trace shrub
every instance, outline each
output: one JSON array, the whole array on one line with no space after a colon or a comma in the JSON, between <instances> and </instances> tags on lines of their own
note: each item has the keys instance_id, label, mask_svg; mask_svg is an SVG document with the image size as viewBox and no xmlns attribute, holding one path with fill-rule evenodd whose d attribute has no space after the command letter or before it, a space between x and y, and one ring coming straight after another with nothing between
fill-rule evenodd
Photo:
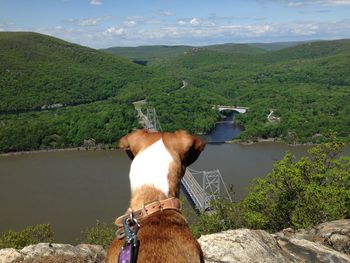
<instances>
[{"instance_id":1,"label":"shrub","mask_svg":"<svg viewBox=\"0 0 350 263\"><path fill-rule=\"evenodd\" d=\"M350 215L350 157L335 158L341 151L344 144L338 142L333 138L331 142L314 147L309 150L310 156L304 157L297 161L291 153L287 153L283 159L275 164L273 170L267 177L255 180L247 197L242 201L243 215L247 227L266 229L272 231L277 231L287 227L304 228L326 221L349 217Z\"/></svg>"},{"instance_id":2,"label":"shrub","mask_svg":"<svg viewBox=\"0 0 350 263\"><path fill-rule=\"evenodd\" d=\"M195 236L241 227L278 231L287 227L304 228L327 221L350 217L350 157L344 157L336 158L345 144L338 142L333 135L329 143L325 143L309 149L310 156L304 157L297 161L291 153L287 152L283 159L276 163L272 171L264 178L256 178L251 187L248 194L242 201L231 203L221 199L212 204L214 212L201 214L196 222L190 226Z\"/></svg>"},{"instance_id":3,"label":"shrub","mask_svg":"<svg viewBox=\"0 0 350 263\"><path fill-rule=\"evenodd\" d=\"M109 225L104 222L97 220L95 225L86 229L82 232L82 238L79 240L84 243L91 244L101 245L106 248L107 247L108 247L114 238L116 229L114 226Z\"/></svg>"},{"instance_id":4,"label":"shrub","mask_svg":"<svg viewBox=\"0 0 350 263\"><path fill-rule=\"evenodd\" d=\"M206 212L202 212L194 223L190 225L190 228L195 237L198 238L202 235L220 232L226 230L238 228L243 226L242 218L239 203L233 202L232 204L228 199L219 198L211 203L211 211Z\"/></svg>"},{"instance_id":5,"label":"shrub","mask_svg":"<svg viewBox=\"0 0 350 263\"><path fill-rule=\"evenodd\" d=\"M50 224L37 224L39 225L29 226L24 229L20 231L9 230L5 232L1 233L0 240L0 248L11 248L20 249L26 246L42 242L54 242L54 237L53 239L54 234Z\"/></svg>"}]
</instances>

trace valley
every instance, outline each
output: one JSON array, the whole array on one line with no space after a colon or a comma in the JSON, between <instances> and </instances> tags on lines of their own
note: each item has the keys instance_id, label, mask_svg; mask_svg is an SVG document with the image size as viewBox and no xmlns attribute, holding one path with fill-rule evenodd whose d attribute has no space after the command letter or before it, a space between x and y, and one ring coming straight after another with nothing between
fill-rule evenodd
<instances>
[{"instance_id":1,"label":"valley","mask_svg":"<svg viewBox=\"0 0 350 263\"><path fill-rule=\"evenodd\" d=\"M244 105L250 108L248 113L239 115L235 118L236 124L243 126L245 130L237 137L241 141L251 142L272 138L291 144L320 143L328 140L330 134L334 131L339 139L349 142L350 112L350 40L321 41L317 42L257 44L226 44L200 47L182 46L159 46L95 50L36 33L0 32L0 139L0 152L7 152L82 146L85 139L94 139L97 144L114 145L115 141L138 125L132 102L146 99L149 107L154 107L164 130L185 129L193 133L205 133L210 131L220 119L220 115L211 105ZM278 121L269 121L267 117L272 109ZM146 66L133 63L134 59L147 61ZM65 107L53 107L49 109L48 105L61 105Z\"/></svg>"}]
</instances>

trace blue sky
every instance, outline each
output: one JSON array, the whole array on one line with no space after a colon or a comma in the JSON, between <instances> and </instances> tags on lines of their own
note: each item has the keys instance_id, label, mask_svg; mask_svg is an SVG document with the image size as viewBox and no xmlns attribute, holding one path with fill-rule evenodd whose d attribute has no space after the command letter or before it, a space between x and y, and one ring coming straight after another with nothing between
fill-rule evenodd
<instances>
[{"instance_id":1,"label":"blue sky","mask_svg":"<svg viewBox=\"0 0 350 263\"><path fill-rule=\"evenodd\" d=\"M350 38L350 0L212 0L81 0L0 0L0 31L33 31L58 37L68 41L95 48L103 48L113 46L165 45L176 45L180 44L195 45L202 45L222 43L268 42Z\"/></svg>"}]
</instances>

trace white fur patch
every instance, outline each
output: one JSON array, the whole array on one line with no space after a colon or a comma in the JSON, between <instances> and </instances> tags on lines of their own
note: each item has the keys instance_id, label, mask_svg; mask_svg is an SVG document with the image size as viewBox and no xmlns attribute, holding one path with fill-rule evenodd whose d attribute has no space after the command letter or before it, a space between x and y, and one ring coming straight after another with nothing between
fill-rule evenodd
<instances>
[{"instance_id":1,"label":"white fur patch","mask_svg":"<svg viewBox=\"0 0 350 263\"><path fill-rule=\"evenodd\" d=\"M131 188L132 193L139 188L144 185L152 186L161 191L167 196L169 192L169 185L168 180L169 166L173 159L169 152L167 150L161 138L156 142L135 156L131 165L129 176L130 180Z\"/></svg>"}]
</instances>

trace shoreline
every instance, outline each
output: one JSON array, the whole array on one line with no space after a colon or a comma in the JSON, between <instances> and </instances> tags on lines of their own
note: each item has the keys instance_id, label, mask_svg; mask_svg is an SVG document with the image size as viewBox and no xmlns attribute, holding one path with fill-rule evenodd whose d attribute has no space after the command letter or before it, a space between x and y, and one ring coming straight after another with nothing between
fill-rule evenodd
<instances>
[{"instance_id":1,"label":"shoreline","mask_svg":"<svg viewBox=\"0 0 350 263\"><path fill-rule=\"evenodd\" d=\"M17 151L0 153L0 157L13 156L31 154L43 153L60 152L80 151L88 151L107 150L116 150L116 147L109 147L106 145L102 145L104 146L84 147L85 146L76 147L58 148L48 149L34 150L24 151Z\"/></svg>"},{"instance_id":2,"label":"shoreline","mask_svg":"<svg viewBox=\"0 0 350 263\"><path fill-rule=\"evenodd\" d=\"M13 156L42 153L60 152L81 151L86 151L109 150L116 150L117 148L110 145L99 145L97 146L93 146L87 147L89 146L83 147L85 146L73 147L61 148L43 149L35 150L21 151L17 151L0 153L0 157ZM244 141L236 139L227 141L220 142L220 143L227 144L253 145L259 143L283 143L290 146L313 146L317 144L310 143L300 144L289 144L277 138L268 138L266 139L259 139L256 141Z\"/></svg>"},{"instance_id":3,"label":"shoreline","mask_svg":"<svg viewBox=\"0 0 350 263\"><path fill-rule=\"evenodd\" d=\"M254 140L243 141L238 139L227 141L224 143L232 144L251 145L253 145L259 143L282 143L289 146L311 146L315 146L319 144L309 142L307 143L295 143L291 144L284 141L279 138L268 138L266 139L258 138L256 141Z\"/></svg>"}]
</instances>

